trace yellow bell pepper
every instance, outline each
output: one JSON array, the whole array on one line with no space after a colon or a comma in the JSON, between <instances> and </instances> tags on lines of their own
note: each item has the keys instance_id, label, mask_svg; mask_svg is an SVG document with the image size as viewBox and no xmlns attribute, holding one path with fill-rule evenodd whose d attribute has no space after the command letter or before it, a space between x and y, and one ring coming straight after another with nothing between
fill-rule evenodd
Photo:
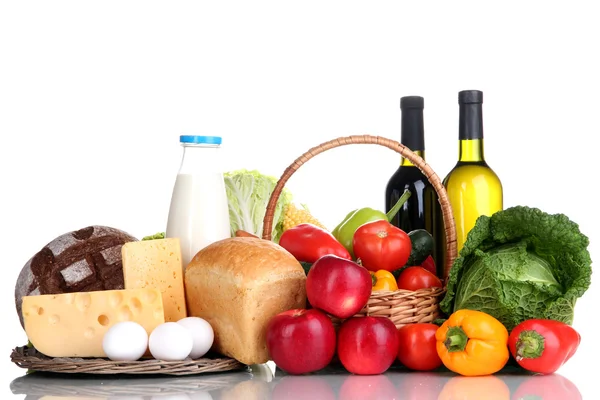
<instances>
[{"instance_id":1,"label":"yellow bell pepper","mask_svg":"<svg viewBox=\"0 0 600 400\"><path fill-rule=\"evenodd\" d=\"M470 310L458 310L449 317L436 332L436 342L437 352L445 366L450 370L464 376L478 376L494 374L503 368L509 359L508 340L508 332L505 326L489 314L480 311Z\"/></svg>"},{"instance_id":2,"label":"yellow bell pepper","mask_svg":"<svg viewBox=\"0 0 600 400\"><path fill-rule=\"evenodd\" d=\"M379 270L375 272L371 272L372 280L373 284L372 291L381 291L385 290L390 291L394 291L398 290L396 279L392 273L386 270Z\"/></svg>"}]
</instances>

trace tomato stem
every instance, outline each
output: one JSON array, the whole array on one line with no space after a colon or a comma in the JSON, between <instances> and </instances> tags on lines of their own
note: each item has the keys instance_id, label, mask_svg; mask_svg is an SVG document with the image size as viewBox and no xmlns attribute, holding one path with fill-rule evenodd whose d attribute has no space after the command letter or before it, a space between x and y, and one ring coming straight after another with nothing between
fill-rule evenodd
<instances>
[{"instance_id":1,"label":"tomato stem","mask_svg":"<svg viewBox=\"0 0 600 400\"><path fill-rule=\"evenodd\" d=\"M394 218L401 208L411 195L411 193L409 190L405 190L405 191L396 203L388 213L386 215L388 223L389 222Z\"/></svg>"},{"instance_id":2,"label":"tomato stem","mask_svg":"<svg viewBox=\"0 0 600 400\"><path fill-rule=\"evenodd\" d=\"M464 351L469 340L468 336L461 327L457 326L449 327L446 336L446 340L443 342L449 352L459 352Z\"/></svg>"},{"instance_id":3,"label":"tomato stem","mask_svg":"<svg viewBox=\"0 0 600 400\"><path fill-rule=\"evenodd\" d=\"M532 359L540 357L543 353L545 346L545 338L535 330L525 330L520 333L516 343L516 360L519 361L525 358L530 358Z\"/></svg>"}]
</instances>

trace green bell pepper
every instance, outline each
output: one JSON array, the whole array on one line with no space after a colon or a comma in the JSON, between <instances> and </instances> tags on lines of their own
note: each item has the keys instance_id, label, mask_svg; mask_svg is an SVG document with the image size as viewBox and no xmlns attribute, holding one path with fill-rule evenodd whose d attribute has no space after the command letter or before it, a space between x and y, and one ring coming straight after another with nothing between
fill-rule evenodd
<instances>
[{"instance_id":1,"label":"green bell pepper","mask_svg":"<svg viewBox=\"0 0 600 400\"><path fill-rule=\"evenodd\" d=\"M347 214L343 220L336 226L332 232L331 232L333 236L337 238L337 235L341 226L343 226L343 224L349 220L351 216L359 210L357 209L355 209Z\"/></svg>"},{"instance_id":2,"label":"green bell pepper","mask_svg":"<svg viewBox=\"0 0 600 400\"><path fill-rule=\"evenodd\" d=\"M347 249L353 258L355 257L353 251L353 240L354 234L359 227L369 222L380 220L385 220L389 222L397 213L406 201L411 195L410 191L406 190L391 210L387 214L377 210L368 207L355 210L349 213L344 219L332 232L333 236Z\"/></svg>"}]
</instances>

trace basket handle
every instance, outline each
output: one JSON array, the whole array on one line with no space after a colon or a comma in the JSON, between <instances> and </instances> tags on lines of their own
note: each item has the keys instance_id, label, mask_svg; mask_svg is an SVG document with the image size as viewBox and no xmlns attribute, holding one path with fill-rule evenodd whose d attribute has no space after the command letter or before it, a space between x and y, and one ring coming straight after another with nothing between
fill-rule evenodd
<instances>
[{"instance_id":1,"label":"basket handle","mask_svg":"<svg viewBox=\"0 0 600 400\"><path fill-rule=\"evenodd\" d=\"M440 179L424 159L397 141L382 137L369 135L353 135L330 140L310 149L295 160L283 173L276 185L269 200L263 222L263 239L271 240L271 235L276 204L285 185L292 175L304 164L312 158L321 153L334 148L352 144L374 144L386 147L397 152L403 157L411 161L425 175L436 191L441 207L445 233L446 251L444 270L444 280L446 280L452 265L457 256L456 232L455 223L452 214L452 209L445 189Z\"/></svg>"}]
</instances>

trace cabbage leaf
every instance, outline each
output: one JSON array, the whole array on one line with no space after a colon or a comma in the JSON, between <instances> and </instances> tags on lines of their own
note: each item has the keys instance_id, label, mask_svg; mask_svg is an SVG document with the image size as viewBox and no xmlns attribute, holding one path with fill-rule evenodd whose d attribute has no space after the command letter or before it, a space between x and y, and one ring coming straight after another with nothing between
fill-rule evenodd
<instances>
[{"instance_id":1,"label":"cabbage leaf","mask_svg":"<svg viewBox=\"0 0 600 400\"><path fill-rule=\"evenodd\" d=\"M277 178L263 174L255 170L240 169L235 171L224 173L225 186L228 200L231 231L233 237L237 230L243 230L249 233L262 237L263 233L263 222L269 200L278 180ZM283 214L285 206L291 203L293 197L287 188L283 188L274 212L271 240L277 243L283 231Z\"/></svg>"},{"instance_id":2,"label":"cabbage leaf","mask_svg":"<svg viewBox=\"0 0 600 400\"><path fill-rule=\"evenodd\" d=\"M500 320L509 330L528 318L552 318L572 325L576 300L582 296L590 286L592 272L590 255L588 251L589 239L580 232L578 225L563 214L548 214L536 208L517 206L496 213L491 216L480 216L474 227L469 233L465 244L450 270L445 297L440 304L442 311L448 315L460 309L471 309L485 312Z\"/></svg>"}]
</instances>

